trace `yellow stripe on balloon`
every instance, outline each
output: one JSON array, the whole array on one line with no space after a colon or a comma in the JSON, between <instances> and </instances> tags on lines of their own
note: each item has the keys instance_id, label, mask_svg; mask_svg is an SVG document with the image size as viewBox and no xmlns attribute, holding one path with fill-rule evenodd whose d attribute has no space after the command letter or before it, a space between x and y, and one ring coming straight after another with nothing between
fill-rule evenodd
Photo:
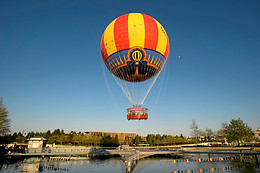
<instances>
[{"instance_id":1,"label":"yellow stripe on balloon","mask_svg":"<svg viewBox=\"0 0 260 173\"><path fill-rule=\"evenodd\" d=\"M162 63L161 60L157 66L161 67Z\"/></svg>"},{"instance_id":2,"label":"yellow stripe on balloon","mask_svg":"<svg viewBox=\"0 0 260 173\"><path fill-rule=\"evenodd\" d=\"M114 53L118 51L117 50L115 43L114 34L114 26L116 19L110 23L106 29L104 33L104 42L105 48L107 52L108 56L109 56Z\"/></svg>"},{"instance_id":3,"label":"yellow stripe on balloon","mask_svg":"<svg viewBox=\"0 0 260 173\"><path fill-rule=\"evenodd\" d=\"M145 37L145 29L144 20L142 14L138 13L130 13L128 17L128 28L129 44L130 48L136 46L144 47Z\"/></svg>"},{"instance_id":4,"label":"yellow stripe on balloon","mask_svg":"<svg viewBox=\"0 0 260 173\"><path fill-rule=\"evenodd\" d=\"M150 62L152 65L154 58L154 56Z\"/></svg>"},{"instance_id":5,"label":"yellow stripe on balloon","mask_svg":"<svg viewBox=\"0 0 260 173\"><path fill-rule=\"evenodd\" d=\"M158 42L157 46L156 51L160 52L163 56L164 55L167 45L167 36L166 32L162 26L159 22L155 20L157 24L158 28Z\"/></svg>"},{"instance_id":6,"label":"yellow stripe on balloon","mask_svg":"<svg viewBox=\"0 0 260 173\"><path fill-rule=\"evenodd\" d=\"M117 66L116 62L114 61L116 60L113 60L114 66L115 68Z\"/></svg>"},{"instance_id":7,"label":"yellow stripe on balloon","mask_svg":"<svg viewBox=\"0 0 260 173\"><path fill-rule=\"evenodd\" d=\"M123 63L123 62L120 56L119 56L121 63L122 65Z\"/></svg>"},{"instance_id":8,"label":"yellow stripe on balloon","mask_svg":"<svg viewBox=\"0 0 260 173\"><path fill-rule=\"evenodd\" d=\"M157 61L157 57L153 63L154 65Z\"/></svg>"},{"instance_id":9,"label":"yellow stripe on balloon","mask_svg":"<svg viewBox=\"0 0 260 173\"><path fill-rule=\"evenodd\" d=\"M117 58L116 57L117 65L121 65L120 64Z\"/></svg>"},{"instance_id":10,"label":"yellow stripe on balloon","mask_svg":"<svg viewBox=\"0 0 260 173\"><path fill-rule=\"evenodd\" d=\"M160 61L158 60L156 64L155 64L157 67Z\"/></svg>"},{"instance_id":11,"label":"yellow stripe on balloon","mask_svg":"<svg viewBox=\"0 0 260 173\"><path fill-rule=\"evenodd\" d=\"M114 67L114 65L112 61L111 60L109 67L115 68Z\"/></svg>"}]
</instances>

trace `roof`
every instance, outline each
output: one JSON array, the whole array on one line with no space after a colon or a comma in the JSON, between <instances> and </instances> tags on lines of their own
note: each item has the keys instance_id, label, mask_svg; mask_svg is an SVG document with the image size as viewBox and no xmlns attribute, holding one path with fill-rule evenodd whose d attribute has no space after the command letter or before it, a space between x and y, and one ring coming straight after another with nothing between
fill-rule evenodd
<instances>
[{"instance_id":1,"label":"roof","mask_svg":"<svg viewBox=\"0 0 260 173\"><path fill-rule=\"evenodd\" d=\"M122 132L111 132L97 131L87 131L84 133L108 133L121 134L132 134L136 135L136 133Z\"/></svg>"},{"instance_id":2,"label":"roof","mask_svg":"<svg viewBox=\"0 0 260 173\"><path fill-rule=\"evenodd\" d=\"M34 137L26 140L33 141L45 141L47 140L43 137Z\"/></svg>"}]
</instances>

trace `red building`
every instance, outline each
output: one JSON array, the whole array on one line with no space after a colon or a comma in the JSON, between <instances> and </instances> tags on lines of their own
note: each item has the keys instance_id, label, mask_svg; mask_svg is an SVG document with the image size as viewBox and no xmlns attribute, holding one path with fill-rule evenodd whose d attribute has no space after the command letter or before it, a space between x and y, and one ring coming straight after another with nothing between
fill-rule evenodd
<instances>
[{"instance_id":1,"label":"red building","mask_svg":"<svg viewBox=\"0 0 260 173\"><path fill-rule=\"evenodd\" d=\"M120 143L124 143L124 141L127 145L128 144L134 140L137 135L138 134L133 133L129 133L115 132L105 132L91 131L87 131L85 132L87 135L88 137L89 135L92 136L98 135L102 136L107 135L111 137L112 138L116 138L114 137L118 136L118 139Z\"/></svg>"}]
</instances>

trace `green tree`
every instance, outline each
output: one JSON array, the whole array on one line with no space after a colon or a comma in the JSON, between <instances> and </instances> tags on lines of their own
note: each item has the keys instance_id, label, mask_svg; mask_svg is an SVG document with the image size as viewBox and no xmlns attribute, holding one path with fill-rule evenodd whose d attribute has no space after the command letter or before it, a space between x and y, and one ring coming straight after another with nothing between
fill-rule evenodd
<instances>
[{"instance_id":1,"label":"green tree","mask_svg":"<svg viewBox=\"0 0 260 173\"><path fill-rule=\"evenodd\" d=\"M92 145L96 146L101 143L101 139L104 137L100 135L92 135L94 136L90 135L88 136L86 141L88 145Z\"/></svg>"},{"instance_id":2,"label":"green tree","mask_svg":"<svg viewBox=\"0 0 260 173\"><path fill-rule=\"evenodd\" d=\"M54 135L59 135L57 136L61 135L60 129L55 129L52 133L52 137Z\"/></svg>"},{"instance_id":3,"label":"green tree","mask_svg":"<svg viewBox=\"0 0 260 173\"><path fill-rule=\"evenodd\" d=\"M115 137L115 140L114 140L117 145L119 145L119 141L118 136L117 134Z\"/></svg>"},{"instance_id":4,"label":"green tree","mask_svg":"<svg viewBox=\"0 0 260 173\"><path fill-rule=\"evenodd\" d=\"M124 142L124 144L129 145L130 141L130 140L129 136L126 136Z\"/></svg>"},{"instance_id":5,"label":"green tree","mask_svg":"<svg viewBox=\"0 0 260 173\"><path fill-rule=\"evenodd\" d=\"M80 145L86 145L85 138L87 137L82 133L80 133L76 136L78 136L78 140Z\"/></svg>"},{"instance_id":6,"label":"green tree","mask_svg":"<svg viewBox=\"0 0 260 173\"><path fill-rule=\"evenodd\" d=\"M44 135L45 139L47 139L48 140L51 136L51 131L49 129Z\"/></svg>"},{"instance_id":7,"label":"green tree","mask_svg":"<svg viewBox=\"0 0 260 173\"><path fill-rule=\"evenodd\" d=\"M26 137L26 139L28 139L36 136L34 132L32 131L28 133Z\"/></svg>"},{"instance_id":8,"label":"green tree","mask_svg":"<svg viewBox=\"0 0 260 173\"><path fill-rule=\"evenodd\" d=\"M62 134L58 137L57 142L57 143L64 144L65 142L65 134Z\"/></svg>"},{"instance_id":9,"label":"green tree","mask_svg":"<svg viewBox=\"0 0 260 173\"><path fill-rule=\"evenodd\" d=\"M4 135L10 132L10 121L11 121L9 117L9 111L8 113L7 108L3 106L3 98L4 97L0 98L0 135Z\"/></svg>"},{"instance_id":10,"label":"green tree","mask_svg":"<svg viewBox=\"0 0 260 173\"><path fill-rule=\"evenodd\" d=\"M20 131L17 135L17 136L15 140L15 141L19 143L23 143L27 140L26 139L22 134Z\"/></svg>"},{"instance_id":11,"label":"green tree","mask_svg":"<svg viewBox=\"0 0 260 173\"><path fill-rule=\"evenodd\" d=\"M161 135L160 134L156 134L155 136L154 143L156 145L160 145L161 143Z\"/></svg>"},{"instance_id":12,"label":"green tree","mask_svg":"<svg viewBox=\"0 0 260 173\"><path fill-rule=\"evenodd\" d=\"M55 143L55 140L52 136L48 138L47 143L47 144L51 144Z\"/></svg>"},{"instance_id":13,"label":"green tree","mask_svg":"<svg viewBox=\"0 0 260 173\"><path fill-rule=\"evenodd\" d=\"M253 136L253 132L251 128L239 118L236 120L237 119L232 119L229 124L225 127L224 128L225 137L226 137L229 142L237 142L239 146L240 144L240 143L245 141L249 141L251 140Z\"/></svg>"},{"instance_id":14,"label":"green tree","mask_svg":"<svg viewBox=\"0 0 260 173\"><path fill-rule=\"evenodd\" d=\"M141 140L141 136L137 135L134 140L134 142L133 142L136 146L140 144Z\"/></svg>"},{"instance_id":15,"label":"green tree","mask_svg":"<svg viewBox=\"0 0 260 173\"><path fill-rule=\"evenodd\" d=\"M80 134L74 134L72 138L72 140L74 145L77 144L81 145Z\"/></svg>"},{"instance_id":16,"label":"green tree","mask_svg":"<svg viewBox=\"0 0 260 173\"><path fill-rule=\"evenodd\" d=\"M61 136L65 135L63 136L65 136L64 140L65 139L64 143L65 141L65 144L68 144L72 142L73 135L75 134L76 136L76 133L72 132L69 134L62 134Z\"/></svg>"},{"instance_id":17,"label":"green tree","mask_svg":"<svg viewBox=\"0 0 260 173\"><path fill-rule=\"evenodd\" d=\"M148 134L147 137L147 143L151 145L152 147L154 145L155 137L155 135L153 134Z\"/></svg>"},{"instance_id":18,"label":"green tree","mask_svg":"<svg viewBox=\"0 0 260 173\"><path fill-rule=\"evenodd\" d=\"M167 135L163 135L161 138L161 145L167 145L168 144L167 141Z\"/></svg>"},{"instance_id":19,"label":"green tree","mask_svg":"<svg viewBox=\"0 0 260 173\"><path fill-rule=\"evenodd\" d=\"M117 147L119 145L118 140L115 139L117 138L113 138L108 135L105 135L105 137L104 135L100 141L100 145L104 147Z\"/></svg>"}]
</instances>

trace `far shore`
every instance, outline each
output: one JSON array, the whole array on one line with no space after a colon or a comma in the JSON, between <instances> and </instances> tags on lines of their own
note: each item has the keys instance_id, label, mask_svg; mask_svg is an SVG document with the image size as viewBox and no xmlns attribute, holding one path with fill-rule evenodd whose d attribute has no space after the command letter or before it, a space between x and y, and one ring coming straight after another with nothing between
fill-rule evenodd
<instances>
[{"instance_id":1,"label":"far shore","mask_svg":"<svg viewBox=\"0 0 260 173\"><path fill-rule=\"evenodd\" d=\"M183 144L185 145L179 145L161 146L152 146L142 147L136 146L138 147L130 146L127 148L128 150L139 149L174 149L191 150L249 150L253 152L260 152L260 147L256 147L238 146L233 146L235 147L227 146L216 147L208 146L193 146L187 145ZM96 146L83 146L65 145L56 145L50 148L102 148L104 147ZM106 147L103 149L118 149L118 147Z\"/></svg>"}]
</instances>

